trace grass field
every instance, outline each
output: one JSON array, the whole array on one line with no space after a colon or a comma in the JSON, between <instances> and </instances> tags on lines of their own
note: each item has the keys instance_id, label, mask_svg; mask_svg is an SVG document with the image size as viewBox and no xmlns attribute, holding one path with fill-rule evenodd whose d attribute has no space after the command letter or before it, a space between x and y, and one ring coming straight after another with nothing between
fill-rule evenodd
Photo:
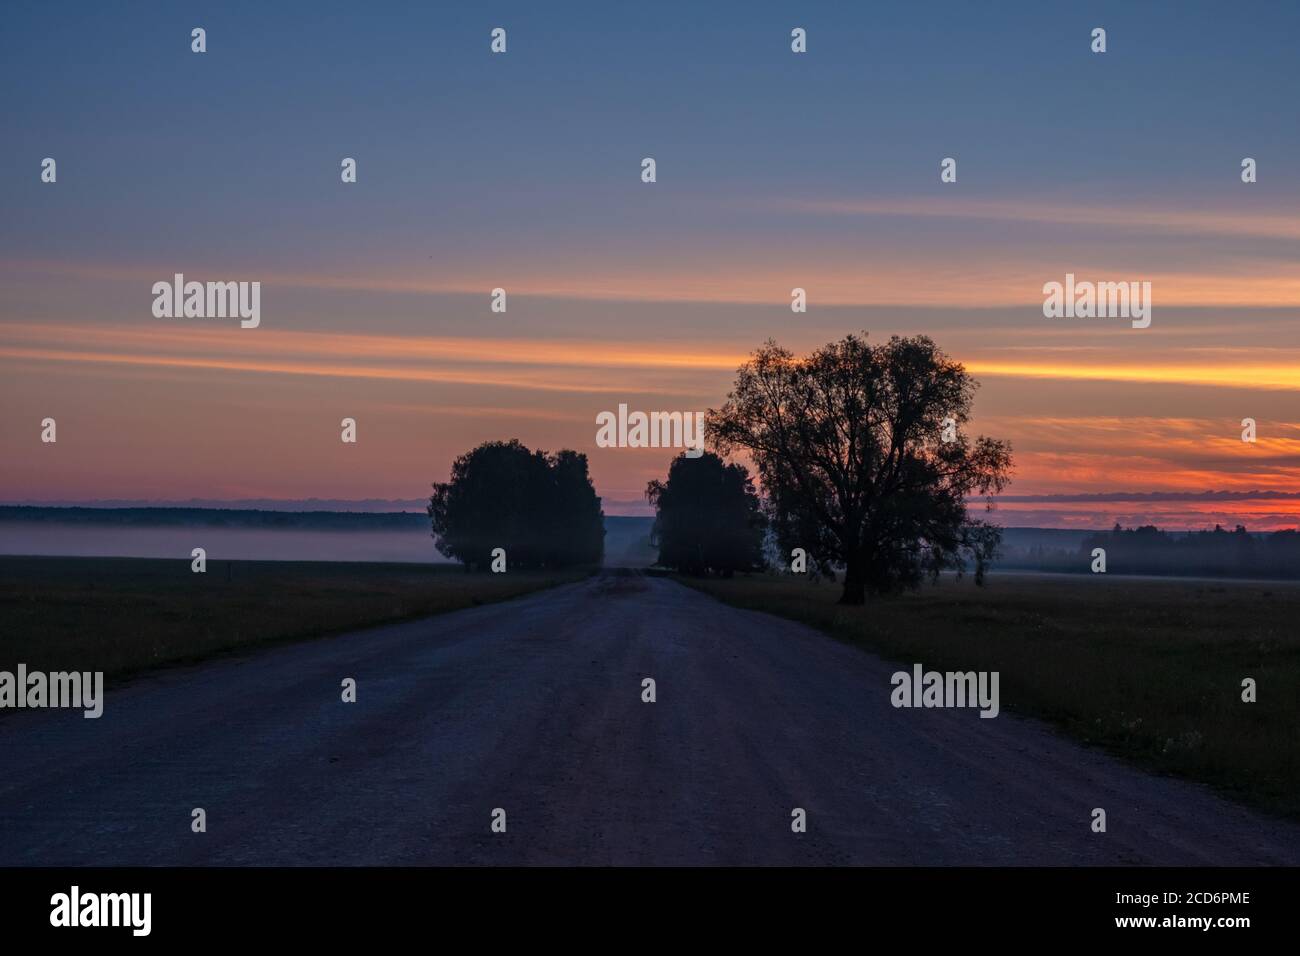
<instances>
[{"instance_id":1,"label":"grass field","mask_svg":"<svg viewBox=\"0 0 1300 956\"><path fill-rule=\"evenodd\" d=\"M838 586L786 577L756 575L725 580L678 579L731 604L799 620L906 665L920 661L929 670L999 670L1001 707L1048 719L1079 740L1101 746L1152 769L1208 783L1239 799L1293 816L1300 816L1300 584L1180 581L1107 577L993 574L986 589L949 579L915 592L853 608L837 607ZM1243 703L1241 682L1248 676L1258 681L1258 702Z\"/></svg>"},{"instance_id":2,"label":"grass field","mask_svg":"<svg viewBox=\"0 0 1300 956\"><path fill-rule=\"evenodd\" d=\"M218 653L449 611L508 598L583 577L586 572L552 573L465 574L458 566L373 563L214 561L203 574L191 572L189 560L0 557L0 670L11 670L21 661L32 670L104 671L108 680L160 665L198 660Z\"/></svg>"}]
</instances>

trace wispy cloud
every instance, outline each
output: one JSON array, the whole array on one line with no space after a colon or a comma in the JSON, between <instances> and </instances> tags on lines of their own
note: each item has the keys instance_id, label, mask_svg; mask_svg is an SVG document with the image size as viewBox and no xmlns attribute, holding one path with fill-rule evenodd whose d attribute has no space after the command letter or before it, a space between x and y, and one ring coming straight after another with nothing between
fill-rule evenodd
<instances>
[{"instance_id":1,"label":"wispy cloud","mask_svg":"<svg viewBox=\"0 0 1300 956\"><path fill-rule=\"evenodd\" d=\"M1136 250L1095 242L1079 248L1047 246L1032 236L1003 236L996 242L954 234L935 239L874 234L811 240L794 247L765 233L748 233L728 244L696 238L673 245L653 243L628 249L567 249L561 244L521 257L504 255L487 269L481 261L449 259L436 264L400 262L400 252L378 250L356 261L291 267L271 261L226 264L220 271L260 280L266 289L413 295L485 295L500 285L512 295L571 301L723 304L787 306L792 287L806 288L812 306L984 307L1041 307L1043 283L1071 271L1084 278L1133 277L1152 282L1155 307L1300 308L1300 259L1254 255L1194 257L1153 244ZM43 275L94 281L132 281L147 286L160 277L157 266L10 259L0 264L0 271L19 278ZM197 264L185 273L203 277ZM923 217L941 218L938 210Z\"/></svg>"},{"instance_id":2,"label":"wispy cloud","mask_svg":"<svg viewBox=\"0 0 1300 956\"><path fill-rule=\"evenodd\" d=\"M1133 203L1121 205L1073 204L1031 199L988 199L949 196L896 198L763 200L765 206L810 214L871 217L925 218L1011 222L1090 227L1185 236L1212 236L1300 240L1300 210L1244 211L1239 208L1221 210L1148 206Z\"/></svg>"},{"instance_id":3,"label":"wispy cloud","mask_svg":"<svg viewBox=\"0 0 1300 956\"><path fill-rule=\"evenodd\" d=\"M727 351L709 352L691 348L668 350L653 342L610 345L592 340L570 341L356 334L203 328L199 324L184 329L125 326L6 323L0 326L0 359L262 373L267 374L436 382L563 392L618 393L628 390L627 372L639 370L733 370L745 356Z\"/></svg>"}]
</instances>

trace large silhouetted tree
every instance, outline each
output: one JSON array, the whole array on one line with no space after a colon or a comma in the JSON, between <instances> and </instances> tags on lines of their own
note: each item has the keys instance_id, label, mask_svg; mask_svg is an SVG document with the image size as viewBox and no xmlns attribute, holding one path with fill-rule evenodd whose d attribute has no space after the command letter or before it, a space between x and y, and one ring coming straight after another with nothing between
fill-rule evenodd
<instances>
[{"instance_id":1,"label":"large silhouetted tree","mask_svg":"<svg viewBox=\"0 0 1300 956\"><path fill-rule=\"evenodd\" d=\"M775 533L784 554L802 546L817 570L845 569L842 603L861 604L868 592L880 593L917 585L926 574L935 576L944 568L964 569L971 558L978 582L996 551L1001 529L967 515L966 497L1000 491L1010 475L1010 448L1005 442L962 434L977 383L927 337L893 338L881 345L868 344L865 334L848 336L800 359L770 340L742 366L722 410L708 410L706 436L721 453L745 448L758 470Z\"/></svg>"},{"instance_id":2,"label":"large silhouetted tree","mask_svg":"<svg viewBox=\"0 0 1300 956\"><path fill-rule=\"evenodd\" d=\"M588 474L586 455L565 449L550 457L543 451L531 451L516 440L508 442L487 442L454 460L450 482L434 484L428 511L437 548L445 556L463 562L468 570L488 568L493 548L505 548L509 569L550 568L599 563L603 555L603 512Z\"/></svg>"},{"instance_id":3,"label":"large silhouetted tree","mask_svg":"<svg viewBox=\"0 0 1300 956\"><path fill-rule=\"evenodd\" d=\"M707 452L696 458L681 454L672 461L666 481L652 480L647 487L647 498L657 511L650 541L659 548L657 564L695 575L715 573L729 576L736 571L760 570L765 566L762 551L765 523L758 497L746 468L738 464L726 464L717 455Z\"/></svg>"}]
</instances>

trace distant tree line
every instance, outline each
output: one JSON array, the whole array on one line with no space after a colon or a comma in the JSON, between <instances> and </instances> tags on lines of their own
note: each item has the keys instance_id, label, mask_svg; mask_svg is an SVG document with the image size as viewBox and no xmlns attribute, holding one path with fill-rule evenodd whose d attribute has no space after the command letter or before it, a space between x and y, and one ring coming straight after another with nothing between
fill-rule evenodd
<instances>
[{"instance_id":1,"label":"distant tree line","mask_svg":"<svg viewBox=\"0 0 1300 956\"><path fill-rule=\"evenodd\" d=\"M132 507L124 508L68 506L0 506L0 522L35 522L100 525L153 526L198 526L256 528L278 530L301 529L349 531L407 531L422 526L428 519L418 511L404 512L285 511L258 509L191 507Z\"/></svg>"},{"instance_id":2,"label":"distant tree line","mask_svg":"<svg viewBox=\"0 0 1300 956\"><path fill-rule=\"evenodd\" d=\"M517 440L486 442L455 460L449 482L434 484L428 509L435 545L444 556L462 562L468 570L485 570L491 565L493 549L504 548L509 569L547 569L600 563L604 554L604 514L589 475L586 455L566 449L553 454L529 450Z\"/></svg>"},{"instance_id":3,"label":"distant tree line","mask_svg":"<svg viewBox=\"0 0 1300 956\"><path fill-rule=\"evenodd\" d=\"M948 570L960 574L972 566L977 584L1000 555L1003 529L971 513L968 501L983 495L986 511L1009 480L1013 461L1007 442L966 433L977 382L924 335L871 344L854 334L799 357L769 340L742 365L721 409L707 411L704 432L714 451L672 459L666 478L649 482L646 494L656 513L651 536L661 566L689 574L726 576L769 568L842 578L841 603L860 604L869 596L911 588ZM568 450L549 455L514 442L488 442L455 460L450 481L436 485L427 510L438 550L470 569L490 567L494 548L503 548L511 568L546 568L598 563L603 558L604 517L582 454ZM1070 545L1056 550L1040 542L1007 563L1060 562L1060 570L1090 570L1093 549L1106 549L1108 573L1300 578L1300 533L1294 530L1252 536L1244 527L1183 534L1162 532L1154 526L1118 527L1085 537L1077 558ZM724 455L744 454L758 474Z\"/></svg>"},{"instance_id":4,"label":"distant tree line","mask_svg":"<svg viewBox=\"0 0 1300 956\"><path fill-rule=\"evenodd\" d=\"M1252 534L1239 524L1231 532L1217 525L1212 531L1170 533L1149 525L1126 529L1116 524L1112 530L1089 536L1082 545L1081 568L1088 569L1089 556L1095 547L1106 549L1107 573L1120 573L1223 577L1300 578L1300 533L1292 529L1265 534Z\"/></svg>"},{"instance_id":5,"label":"distant tree line","mask_svg":"<svg viewBox=\"0 0 1300 956\"><path fill-rule=\"evenodd\" d=\"M719 454L678 455L664 480L649 482L646 496L657 511L652 534L660 565L691 574L730 574L763 569L774 547L779 566L832 577L843 571L842 604L862 604L867 596L913 587L947 568L962 573L972 562L977 584L997 554L1002 529L968 514L968 498L1000 492L1011 471L1010 447L1003 441L964 433L977 383L924 335L869 345L864 336L850 335L800 358L769 340L742 366L722 408L706 413L705 434ZM573 451L533 452L516 441L486 443L455 460L449 482L436 484L427 509L438 551L471 569L491 567L495 548L505 549L509 568L543 568L599 562L603 554L603 513L588 474L586 457ZM722 458L734 451L749 456L764 490L761 499L746 466ZM800 568L787 564L797 552Z\"/></svg>"}]
</instances>

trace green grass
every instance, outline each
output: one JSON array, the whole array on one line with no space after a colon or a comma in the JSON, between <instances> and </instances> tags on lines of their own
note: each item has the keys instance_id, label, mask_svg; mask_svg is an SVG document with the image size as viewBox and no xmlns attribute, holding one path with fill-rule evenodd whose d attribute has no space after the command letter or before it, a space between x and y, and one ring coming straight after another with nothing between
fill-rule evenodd
<instances>
[{"instance_id":1,"label":"green grass","mask_svg":"<svg viewBox=\"0 0 1300 956\"><path fill-rule=\"evenodd\" d=\"M731 604L798 620L895 661L943 670L998 670L1002 708L1047 719L1081 741L1101 746L1150 769L1208 783L1241 800L1293 816L1300 816L1300 584L1117 579L1098 576L1021 576L993 574L986 589L949 579L914 593L872 601L860 608L839 607L839 586L783 576L758 575L724 580L678 579ZM1247 676L1258 681L1258 703L1241 701L1241 680Z\"/></svg>"},{"instance_id":2,"label":"green grass","mask_svg":"<svg viewBox=\"0 0 1300 956\"><path fill-rule=\"evenodd\" d=\"M206 573L192 573L189 560L82 558L0 557L0 670L12 670L20 661L33 670L103 671L109 680L161 665L195 661L216 654L434 614L505 599L584 577L586 572L466 574L457 566L327 562L209 561Z\"/></svg>"}]
</instances>

